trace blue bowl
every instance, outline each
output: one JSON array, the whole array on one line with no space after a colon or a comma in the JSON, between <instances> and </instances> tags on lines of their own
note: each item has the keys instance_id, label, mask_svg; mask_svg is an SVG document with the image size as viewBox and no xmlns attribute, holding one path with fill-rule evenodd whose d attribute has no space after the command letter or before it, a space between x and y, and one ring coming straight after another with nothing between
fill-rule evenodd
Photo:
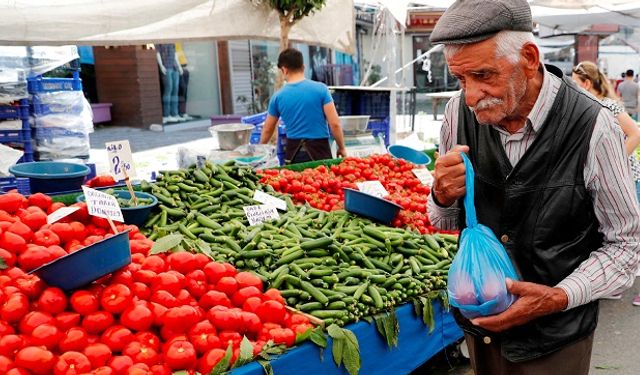
<instances>
[{"instance_id":1,"label":"blue bowl","mask_svg":"<svg viewBox=\"0 0 640 375\"><path fill-rule=\"evenodd\" d=\"M153 195L145 192L135 191L135 196L139 198L148 199L152 199L152 204L142 205L134 207L121 207L121 209L125 223L140 226L144 225L153 207L158 204L157 198ZM113 195L126 200L130 199L132 194L127 190L114 190ZM76 198L76 202L84 202L86 197L82 194Z\"/></svg>"},{"instance_id":2,"label":"blue bowl","mask_svg":"<svg viewBox=\"0 0 640 375\"><path fill-rule=\"evenodd\" d=\"M431 160L429 156L422 152L406 146L396 145L392 145L388 147L388 151L393 157L403 159L417 165L425 165L430 164Z\"/></svg>"},{"instance_id":3,"label":"blue bowl","mask_svg":"<svg viewBox=\"0 0 640 375\"><path fill-rule=\"evenodd\" d=\"M9 168L9 172L17 177L24 177L29 178L31 193L35 193L40 192L44 193L59 192L79 189L85 178L90 172L90 168L85 165L65 162L43 161L39 162L34 162L22 163L14 165Z\"/></svg>"},{"instance_id":4,"label":"blue bowl","mask_svg":"<svg viewBox=\"0 0 640 375\"><path fill-rule=\"evenodd\" d=\"M45 281L48 285L58 287L66 291L70 291L84 286L131 263L131 256L128 230L118 234L57 259L30 272L35 274Z\"/></svg>"},{"instance_id":5,"label":"blue bowl","mask_svg":"<svg viewBox=\"0 0 640 375\"><path fill-rule=\"evenodd\" d=\"M357 190L347 188L343 188L345 195L345 210L352 213L367 217L373 220L386 224L390 224L402 207L394 203Z\"/></svg>"}]
</instances>

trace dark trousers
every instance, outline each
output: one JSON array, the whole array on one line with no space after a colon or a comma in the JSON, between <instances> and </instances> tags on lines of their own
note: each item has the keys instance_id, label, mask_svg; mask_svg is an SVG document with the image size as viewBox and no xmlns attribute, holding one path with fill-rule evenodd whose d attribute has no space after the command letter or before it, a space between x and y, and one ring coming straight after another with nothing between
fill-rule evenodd
<instances>
[{"instance_id":1,"label":"dark trousers","mask_svg":"<svg viewBox=\"0 0 640 375\"><path fill-rule=\"evenodd\" d=\"M294 139L288 138L287 140L285 158L287 164L292 164L318 160L332 159L332 154L328 138L318 139Z\"/></svg>"},{"instance_id":2,"label":"dark trousers","mask_svg":"<svg viewBox=\"0 0 640 375\"><path fill-rule=\"evenodd\" d=\"M482 338L465 333L465 337L469 351L472 366L476 375L588 375L589 371L593 339L593 333L587 337L557 351L540 358L518 363L510 362L502 356L499 342L493 341L487 345Z\"/></svg>"},{"instance_id":3,"label":"dark trousers","mask_svg":"<svg viewBox=\"0 0 640 375\"><path fill-rule=\"evenodd\" d=\"M189 71L186 67L186 65L182 65L183 73L180 77L178 88L178 106L179 114L182 115L186 113L187 96L189 80Z\"/></svg>"}]
</instances>

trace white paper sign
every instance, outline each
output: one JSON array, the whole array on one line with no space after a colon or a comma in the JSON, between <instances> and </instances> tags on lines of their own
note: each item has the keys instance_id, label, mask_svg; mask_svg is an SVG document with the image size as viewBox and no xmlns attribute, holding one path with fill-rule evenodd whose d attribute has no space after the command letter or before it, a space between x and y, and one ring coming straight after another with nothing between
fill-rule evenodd
<instances>
[{"instance_id":1,"label":"white paper sign","mask_svg":"<svg viewBox=\"0 0 640 375\"><path fill-rule=\"evenodd\" d=\"M388 196L389 194L384 187L381 182L376 180L377 181L368 181L356 183L357 187L361 192L381 198Z\"/></svg>"},{"instance_id":2,"label":"white paper sign","mask_svg":"<svg viewBox=\"0 0 640 375\"><path fill-rule=\"evenodd\" d=\"M130 145L128 140L123 140L105 143L110 167L110 172L116 180L122 180L126 178L125 173L130 178L135 178L136 174Z\"/></svg>"},{"instance_id":3,"label":"white paper sign","mask_svg":"<svg viewBox=\"0 0 640 375\"><path fill-rule=\"evenodd\" d=\"M82 186L89 215L105 218L110 218L115 221L124 222L124 221L121 209L117 201L116 197L88 187Z\"/></svg>"},{"instance_id":4,"label":"white paper sign","mask_svg":"<svg viewBox=\"0 0 640 375\"><path fill-rule=\"evenodd\" d=\"M47 217L47 222L48 224L52 224L67 216L80 209L80 207L76 206L70 206L68 207L62 207L58 209Z\"/></svg>"},{"instance_id":5,"label":"white paper sign","mask_svg":"<svg viewBox=\"0 0 640 375\"><path fill-rule=\"evenodd\" d=\"M272 206L280 210L285 211L287 210L287 206L285 200L270 195L261 191L256 190L254 194L253 199L261 203Z\"/></svg>"},{"instance_id":6,"label":"white paper sign","mask_svg":"<svg viewBox=\"0 0 640 375\"><path fill-rule=\"evenodd\" d=\"M270 205L253 205L243 207L246 216L251 226L263 223L264 222L278 219L279 215L276 208Z\"/></svg>"},{"instance_id":7,"label":"white paper sign","mask_svg":"<svg viewBox=\"0 0 640 375\"><path fill-rule=\"evenodd\" d=\"M414 174L422 184L431 187L434 181L433 175L432 174L428 169L424 168L417 168L412 170Z\"/></svg>"}]
</instances>

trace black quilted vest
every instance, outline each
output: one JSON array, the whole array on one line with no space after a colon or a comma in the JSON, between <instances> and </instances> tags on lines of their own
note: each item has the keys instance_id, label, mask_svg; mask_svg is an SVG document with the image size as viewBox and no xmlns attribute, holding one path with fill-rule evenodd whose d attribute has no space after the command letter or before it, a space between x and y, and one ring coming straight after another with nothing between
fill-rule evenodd
<instances>
[{"instance_id":1,"label":"black quilted vest","mask_svg":"<svg viewBox=\"0 0 640 375\"><path fill-rule=\"evenodd\" d=\"M490 126L478 124L474 115L466 105L463 96L460 106L458 132L458 143L469 145L471 162L475 170L475 203L479 222L491 228L504 245L523 280L553 287L570 274L595 250L603 245L603 236L599 231L591 197L586 188L583 176L590 141L597 116L602 106L594 99L585 94L556 67L548 66L546 70L564 79L547 119L538 131L535 140L514 168L512 167L499 138L497 130ZM501 343L503 357L515 362L530 360L551 353L588 335L596 329L598 314L598 302L592 302L569 310L540 318L497 335L476 328L460 315L456 314L459 323L465 331L478 335L492 336ZM464 209L458 222L464 227Z\"/></svg>"}]
</instances>

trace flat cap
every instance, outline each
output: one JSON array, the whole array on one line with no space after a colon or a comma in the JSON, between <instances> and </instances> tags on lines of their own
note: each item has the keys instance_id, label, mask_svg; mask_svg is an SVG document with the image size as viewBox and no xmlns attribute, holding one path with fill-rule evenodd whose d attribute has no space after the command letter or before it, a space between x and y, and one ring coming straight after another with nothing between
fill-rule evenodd
<instances>
[{"instance_id":1,"label":"flat cap","mask_svg":"<svg viewBox=\"0 0 640 375\"><path fill-rule=\"evenodd\" d=\"M531 9L526 0L456 0L444 13L437 23L430 37L431 44L464 44L473 43L488 39L503 30L524 31L533 32Z\"/></svg>"}]
</instances>

